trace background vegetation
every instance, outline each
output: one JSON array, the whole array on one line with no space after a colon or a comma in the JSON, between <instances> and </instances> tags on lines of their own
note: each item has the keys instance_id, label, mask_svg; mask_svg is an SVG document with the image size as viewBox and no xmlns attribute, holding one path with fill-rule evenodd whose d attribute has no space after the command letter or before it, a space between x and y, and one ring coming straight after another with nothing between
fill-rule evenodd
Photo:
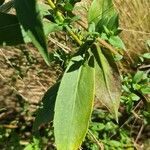
<instances>
[{"instance_id":1,"label":"background vegetation","mask_svg":"<svg viewBox=\"0 0 150 150\"><path fill-rule=\"evenodd\" d=\"M123 92L121 102L119 120L119 125L115 122L112 115L100 104L95 102L95 105L90 126L90 131L87 135L81 149L90 150L106 149L111 150L120 150L125 149L129 150L136 149L141 149L148 150L150 141L150 137L149 112L147 108L150 104L144 102L150 99L149 95L149 66L150 58L149 54L150 50L150 4L150 0L135 0L131 1L117 0L114 3L120 15L121 24L120 25L122 31L121 35L125 43L127 51L125 58L123 61L124 68L122 70L122 88ZM53 127L51 124L43 125L40 129L40 140L37 140L36 136L33 136L32 131L32 127L35 117L35 113L38 107L44 92L51 86L61 77L61 73L63 72L70 57L72 46L71 42L66 39L66 35L61 32L49 38L49 52L55 51L52 56L53 61L48 68L39 54L32 44L13 47L0 47L0 84L1 88L0 93L0 149L5 150L17 149L20 150L25 148L27 149L48 149L52 150L56 149L55 147L53 133ZM85 15L86 15L85 9L81 6L88 6L90 1L84 0L76 5L80 8L82 19L81 25L82 24L86 25ZM61 51L60 48L64 50L67 54Z\"/></svg>"}]
</instances>

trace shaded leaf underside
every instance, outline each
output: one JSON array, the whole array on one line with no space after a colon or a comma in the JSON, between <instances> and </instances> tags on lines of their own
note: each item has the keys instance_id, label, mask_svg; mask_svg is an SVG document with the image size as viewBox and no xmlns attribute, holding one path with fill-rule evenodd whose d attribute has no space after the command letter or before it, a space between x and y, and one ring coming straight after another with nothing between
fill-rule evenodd
<instances>
[{"instance_id":1,"label":"shaded leaf underside","mask_svg":"<svg viewBox=\"0 0 150 150\"><path fill-rule=\"evenodd\" d=\"M95 64L95 68L96 72L95 71L96 89L96 96L109 110L114 116L117 121L118 118L118 110L120 102L121 90L121 85L120 76L116 65L111 55L107 55L107 60L104 54L102 52L99 46L100 45L96 45L96 49L94 52L94 54L96 58Z\"/></svg>"}]
</instances>

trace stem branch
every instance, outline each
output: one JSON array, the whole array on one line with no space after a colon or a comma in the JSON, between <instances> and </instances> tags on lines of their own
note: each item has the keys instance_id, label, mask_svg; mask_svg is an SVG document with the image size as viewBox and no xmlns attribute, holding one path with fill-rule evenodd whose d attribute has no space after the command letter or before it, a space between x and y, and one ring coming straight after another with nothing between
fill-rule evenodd
<instances>
[{"instance_id":1,"label":"stem branch","mask_svg":"<svg viewBox=\"0 0 150 150\"><path fill-rule=\"evenodd\" d=\"M68 25L65 25L66 30L67 30L71 37L75 40L77 44L81 46L82 44L82 42L78 37L72 30ZM57 10L56 13L57 17L58 17L60 22L64 22L65 19L64 18L62 14L62 13ZM47 0L49 5L52 9L56 9L56 7L54 3L50 0Z\"/></svg>"},{"instance_id":2,"label":"stem branch","mask_svg":"<svg viewBox=\"0 0 150 150\"><path fill-rule=\"evenodd\" d=\"M72 30L68 25L65 25L65 27L69 34L76 42L80 47L83 43L78 37ZM113 47L105 41L100 38L97 39L100 44L104 46L108 49L114 54L117 55L118 53L119 52L115 51ZM56 13L57 17L58 17L60 22L64 22L65 19L64 18L63 14L57 10ZM57 8L56 7L54 3L50 0L47 0L49 5L53 10Z\"/></svg>"}]
</instances>

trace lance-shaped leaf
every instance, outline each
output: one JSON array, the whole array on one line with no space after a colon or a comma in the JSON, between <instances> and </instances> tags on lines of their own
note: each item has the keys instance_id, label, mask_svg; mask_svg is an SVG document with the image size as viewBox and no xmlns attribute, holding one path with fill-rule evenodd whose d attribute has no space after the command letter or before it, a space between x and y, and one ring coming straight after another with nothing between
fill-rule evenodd
<instances>
[{"instance_id":1,"label":"lance-shaped leaf","mask_svg":"<svg viewBox=\"0 0 150 150\"><path fill-rule=\"evenodd\" d=\"M111 17L114 13L115 11L113 5L112 0L93 0L93 1L89 9L88 16L88 22L89 24L93 22L96 24L100 21L100 19L107 17Z\"/></svg>"},{"instance_id":2,"label":"lance-shaped leaf","mask_svg":"<svg viewBox=\"0 0 150 150\"><path fill-rule=\"evenodd\" d=\"M116 65L111 55L107 55L107 60L104 54L102 52L98 44L96 44L96 49L93 50L93 53L95 57L95 73L96 91L96 96L109 110L114 116L117 121L118 117L118 110L120 102L121 90L121 83L119 73Z\"/></svg>"},{"instance_id":3,"label":"lance-shaped leaf","mask_svg":"<svg viewBox=\"0 0 150 150\"><path fill-rule=\"evenodd\" d=\"M34 132L35 131L39 129L37 128L41 125L52 121L54 116L54 110L56 98L58 90L60 83L61 82L58 82L55 84L49 89L47 91L44 95L42 99L41 105L40 106L37 112L37 113L33 127Z\"/></svg>"},{"instance_id":4,"label":"lance-shaped leaf","mask_svg":"<svg viewBox=\"0 0 150 150\"><path fill-rule=\"evenodd\" d=\"M26 43L31 42L31 40L27 33L24 30L20 25L16 16L11 14L1 13L0 14L0 45L9 45L7 46L22 44ZM57 31L62 29L61 27L54 23L48 21L44 21L43 23L44 27L44 31L45 35L48 35L49 33Z\"/></svg>"},{"instance_id":5,"label":"lance-shaped leaf","mask_svg":"<svg viewBox=\"0 0 150 150\"><path fill-rule=\"evenodd\" d=\"M65 72L61 82L56 101L55 109L54 122L54 130L56 145L58 150L77 150L80 146L86 134L88 127L91 114L93 105L94 93L94 70L93 66L94 60L92 56L91 56L89 60L84 61L81 56L77 56L72 59L72 60L69 65L69 66Z\"/></svg>"},{"instance_id":6,"label":"lance-shaped leaf","mask_svg":"<svg viewBox=\"0 0 150 150\"><path fill-rule=\"evenodd\" d=\"M36 2L36 0L15 0L15 6L17 14L19 21L28 35L31 39L34 45L36 46L43 57L46 63L49 64L49 57L47 47L45 36L43 28L43 26L40 13L38 6Z\"/></svg>"}]
</instances>

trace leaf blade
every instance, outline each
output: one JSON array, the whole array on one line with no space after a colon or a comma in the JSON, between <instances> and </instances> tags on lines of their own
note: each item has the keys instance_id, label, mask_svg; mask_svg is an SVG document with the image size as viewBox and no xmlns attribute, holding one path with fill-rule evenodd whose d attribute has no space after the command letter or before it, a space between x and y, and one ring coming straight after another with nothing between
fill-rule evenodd
<instances>
[{"instance_id":1,"label":"leaf blade","mask_svg":"<svg viewBox=\"0 0 150 150\"><path fill-rule=\"evenodd\" d=\"M60 84L58 81L57 83L52 86L52 87L47 90L42 99L42 107L41 107L38 109L36 117L34 122L33 129L34 131L38 130L39 126L41 125L52 121L54 116L54 110L56 98L58 90Z\"/></svg>"},{"instance_id":2,"label":"leaf blade","mask_svg":"<svg viewBox=\"0 0 150 150\"><path fill-rule=\"evenodd\" d=\"M40 13L38 6L36 2L36 0L15 0L15 7L19 21L28 35L31 39L33 43L38 49L45 61L49 66L49 56L48 52L47 47L45 36L43 28L43 26Z\"/></svg>"},{"instance_id":3,"label":"leaf blade","mask_svg":"<svg viewBox=\"0 0 150 150\"><path fill-rule=\"evenodd\" d=\"M31 42L31 38L28 35L20 25L16 16L17 15L8 14L4 13L0 13L0 45L5 45L10 46L14 45L23 44ZM44 21L43 23L43 27L45 35L47 35L51 33L52 32L58 31L62 29L61 27L54 23L48 21Z\"/></svg>"},{"instance_id":4,"label":"leaf blade","mask_svg":"<svg viewBox=\"0 0 150 150\"><path fill-rule=\"evenodd\" d=\"M107 57L107 60L106 58L102 52L99 46L99 45L96 44L96 51L93 51L94 55L96 59L95 63L96 69L95 75L96 85L96 96L108 109L114 116L117 122L118 118L118 110L120 102L121 90L121 83L119 73L117 67L111 58Z\"/></svg>"},{"instance_id":5,"label":"leaf blade","mask_svg":"<svg viewBox=\"0 0 150 150\"><path fill-rule=\"evenodd\" d=\"M56 140L56 143L58 150L75 150L80 147L81 143L84 138L87 131L89 121L92 109L94 96L94 69L91 67L86 63L83 65L77 66L79 65L75 65L76 69L72 66L72 61L71 64L68 68L64 75L60 85L56 102L55 110L54 123L54 132ZM85 107L86 104L86 109Z\"/></svg>"},{"instance_id":6,"label":"leaf blade","mask_svg":"<svg viewBox=\"0 0 150 150\"><path fill-rule=\"evenodd\" d=\"M100 19L105 18L107 16L109 16L113 14L114 12L114 10L112 0L93 0L93 1L89 9L88 16L88 22L89 24L93 22L96 24L98 23Z\"/></svg>"}]
</instances>

